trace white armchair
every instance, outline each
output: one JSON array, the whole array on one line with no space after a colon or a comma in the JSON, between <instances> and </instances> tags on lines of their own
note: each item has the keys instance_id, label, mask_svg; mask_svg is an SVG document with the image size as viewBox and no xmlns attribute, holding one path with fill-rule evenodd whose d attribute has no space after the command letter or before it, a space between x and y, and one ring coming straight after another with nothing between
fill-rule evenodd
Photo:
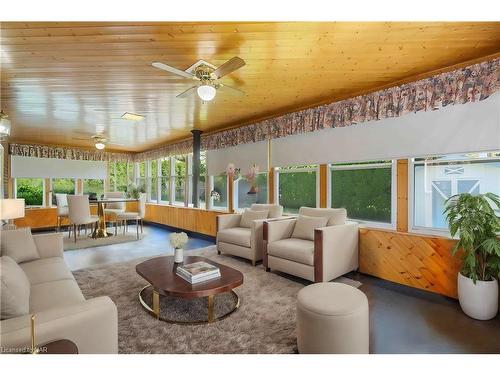
<instances>
[{"instance_id":1,"label":"white armchair","mask_svg":"<svg viewBox=\"0 0 500 375\"><path fill-rule=\"evenodd\" d=\"M294 230L297 222L297 217L289 220L271 221L265 221L263 234L264 240L264 247L263 264L267 271L274 270L283 272L315 282L329 281L358 268L358 224L347 220L346 209L328 209L301 207L298 215L313 217L321 217L328 218L326 226L314 229L314 240L293 237Z\"/></svg>"},{"instance_id":2,"label":"white armchair","mask_svg":"<svg viewBox=\"0 0 500 375\"><path fill-rule=\"evenodd\" d=\"M269 212L264 217L257 219L245 221L242 214L229 214L217 216L217 234L216 241L218 254L230 254L250 260L255 267L256 262L262 260L263 248L263 226L265 221L271 219L275 220L282 217L283 207L278 205L268 204L252 204L250 211L260 212L265 211Z\"/></svg>"}]
</instances>

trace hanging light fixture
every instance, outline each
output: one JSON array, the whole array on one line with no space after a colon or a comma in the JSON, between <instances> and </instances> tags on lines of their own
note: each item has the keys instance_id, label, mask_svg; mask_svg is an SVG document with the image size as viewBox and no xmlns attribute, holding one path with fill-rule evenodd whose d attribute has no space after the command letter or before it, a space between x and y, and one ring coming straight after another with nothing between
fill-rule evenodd
<instances>
[{"instance_id":1,"label":"hanging light fixture","mask_svg":"<svg viewBox=\"0 0 500 375\"><path fill-rule=\"evenodd\" d=\"M101 139L97 139L95 143L95 145L96 149L101 150L103 150L105 148L105 144L103 140Z\"/></svg>"},{"instance_id":2,"label":"hanging light fixture","mask_svg":"<svg viewBox=\"0 0 500 375\"><path fill-rule=\"evenodd\" d=\"M9 137L11 129L11 123L6 114L2 111L0 111L0 139L3 139Z\"/></svg>"},{"instance_id":3,"label":"hanging light fixture","mask_svg":"<svg viewBox=\"0 0 500 375\"><path fill-rule=\"evenodd\" d=\"M197 89L197 93L200 98L204 101L210 101L214 99L216 95L216 90L213 86L205 84L200 86Z\"/></svg>"}]
</instances>

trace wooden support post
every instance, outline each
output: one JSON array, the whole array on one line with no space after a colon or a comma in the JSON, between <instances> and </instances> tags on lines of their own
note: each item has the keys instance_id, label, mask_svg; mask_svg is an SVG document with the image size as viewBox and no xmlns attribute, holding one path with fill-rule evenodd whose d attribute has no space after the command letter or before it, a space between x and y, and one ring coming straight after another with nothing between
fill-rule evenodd
<instances>
[{"instance_id":1,"label":"wooden support post","mask_svg":"<svg viewBox=\"0 0 500 375\"><path fill-rule=\"evenodd\" d=\"M328 180L327 182L328 175L327 171L328 165L326 164L320 164L319 167L319 207L322 208L327 208L328 202L327 196L328 192Z\"/></svg>"},{"instance_id":2,"label":"wooden support post","mask_svg":"<svg viewBox=\"0 0 500 375\"><path fill-rule=\"evenodd\" d=\"M396 173L397 177L397 211L396 220L397 222L396 227L398 232L408 232L408 167L408 159L398 159L397 162L397 169Z\"/></svg>"}]
</instances>

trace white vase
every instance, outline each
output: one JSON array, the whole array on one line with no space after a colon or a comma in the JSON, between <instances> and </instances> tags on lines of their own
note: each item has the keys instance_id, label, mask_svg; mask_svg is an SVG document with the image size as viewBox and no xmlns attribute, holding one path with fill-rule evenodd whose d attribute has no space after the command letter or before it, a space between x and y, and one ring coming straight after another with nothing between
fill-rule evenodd
<instances>
[{"instance_id":1,"label":"white vase","mask_svg":"<svg viewBox=\"0 0 500 375\"><path fill-rule=\"evenodd\" d=\"M174 262L177 263L182 263L183 261L183 249L181 248L177 249L177 247L174 252Z\"/></svg>"},{"instance_id":2,"label":"white vase","mask_svg":"<svg viewBox=\"0 0 500 375\"><path fill-rule=\"evenodd\" d=\"M458 276L458 294L460 305L465 314L475 319L482 320L488 320L494 318L498 312L498 281L495 279L491 281L483 281L477 280L475 284L471 278L466 277L459 273Z\"/></svg>"}]
</instances>

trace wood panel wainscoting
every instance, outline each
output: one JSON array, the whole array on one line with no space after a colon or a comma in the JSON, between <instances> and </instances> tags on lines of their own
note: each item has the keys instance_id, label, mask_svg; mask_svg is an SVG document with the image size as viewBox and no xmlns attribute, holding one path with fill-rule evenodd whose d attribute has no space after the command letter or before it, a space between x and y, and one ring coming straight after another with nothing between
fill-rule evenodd
<instances>
[{"instance_id":1,"label":"wood panel wainscoting","mask_svg":"<svg viewBox=\"0 0 500 375\"><path fill-rule=\"evenodd\" d=\"M447 296L457 298L457 275L460 269L461 263L459 255L455 256L451 255L451 249L455 243L455 240L442 237L425 236L393 231L361 228L359 234L359 254L360 272L401 284L433 292Z\"/></svg>"}]
</instances>

